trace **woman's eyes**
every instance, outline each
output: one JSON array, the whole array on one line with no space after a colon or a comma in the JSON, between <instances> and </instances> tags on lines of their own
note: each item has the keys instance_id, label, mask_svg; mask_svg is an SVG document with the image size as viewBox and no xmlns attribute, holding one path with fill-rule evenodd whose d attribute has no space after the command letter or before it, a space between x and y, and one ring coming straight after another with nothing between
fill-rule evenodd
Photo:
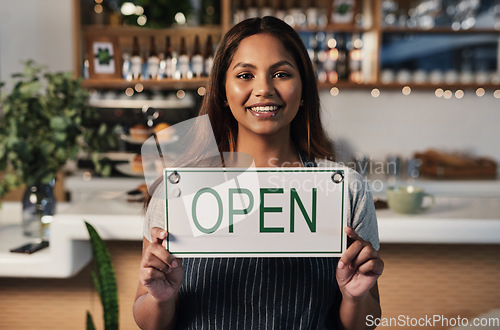
<instances>
[{"instance_id":1,"label":"woman's eyes","mask_svg":"<svg viewBox=\"0 0 500 330\"><path fill-rule=\"evenodd\" d=\"M281 71L275 73L271 76L274 78L288 78L292 76L290 73L289 73ZM242 73L235 76L240 79L246 80L250 79L254 77L251 73Z\"/></svg>"},{"instance_id":2,"label":"woman's eyes","mask_svg":"<svg viewBox=\"0 0 500 330\"><path fill-rule=\"evenodd\" d=\"M237 78L246 80L252 78L252 75L249 73L243 73L239 74L236 76Z\"/></svg>"},{"instance_id":3,"label":"woman's eyes","mask_svg":"<svg viewBox=\"0 0 500 330\"><path fill-rule=\"evenodd\" d=\"M274 74L274 77L279 78L286 78L291 77L291 74L290 74L286 72L278 72Z\"/></svg>"}]
</instances>

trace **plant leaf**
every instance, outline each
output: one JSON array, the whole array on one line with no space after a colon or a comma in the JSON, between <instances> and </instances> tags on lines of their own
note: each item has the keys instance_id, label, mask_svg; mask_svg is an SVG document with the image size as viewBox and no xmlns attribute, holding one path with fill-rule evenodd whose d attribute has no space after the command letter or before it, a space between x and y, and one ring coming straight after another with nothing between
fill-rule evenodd
<instances>
[{"instance_id":1,"label":"plant leaf","mask_svg":"<svg viewBox=\"0 0 500 330\"><path fill-rule=\"evenodd\" d=\"M95 326L91 315L88 310L87 312L86 323L86 329L89 330L95 330Z\"/></svg>"},{"instance_id":2,"label":"plant leaf","mask_svg":"<svg viewBox=\"0 0 500 330\"><path fill-rule=\"evenodd\" d=\"M101 301L103 308L104 322L106 330L113 330L118 329L119 317L118 300L116 280L111 258L105 244L93 226L85 221L85 224L89 233L92 248L94 257L97 267L97 277L101 293Z\"/></svg>"},{"instance_id":3,"label":"plant leaf","mask_svg":"<svg viewBox=\"0 0 500 330\"><path fill-rule=\"evenodd\" d=\"M93 283L98 294L102 302L102 292L99 279L95 272L93 271L91 271L91 275L93 282Z\"/></svg>"}]
</instances>

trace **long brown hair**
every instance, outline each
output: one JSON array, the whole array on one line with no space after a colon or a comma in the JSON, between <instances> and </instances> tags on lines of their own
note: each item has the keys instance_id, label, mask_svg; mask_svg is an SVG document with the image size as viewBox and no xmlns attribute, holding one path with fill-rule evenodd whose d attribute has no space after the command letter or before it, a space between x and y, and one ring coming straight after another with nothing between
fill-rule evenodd
<instances>
[{"instance_id":1,"label":"long brown hair","mask_svg":"<svg viewBox=\"0 0 500 330\"><path fill-rule=\"evenodd\" d=\"M208 115L213 133L220 153L231 151L236 151L236 144L238 133L238 124L232 113L225 105L226 96L225 85L226 72L241 41L247 37L262 33L270 34L280 40L286 49L293 57L298 67L302 83L302 105L296 116L292 121L290 132L292 140L299 151L306 155L308 159L323 158L334 159L333 148L323 129L320 118L320 108L319 95L315 73L306 48L297 32L283 21L274 17L267 16L263 18L251 18L243 21L234 26L226 33L217 49L199 115ZM194 141L183 141L186 147L174 166L196 166L201 167L224 163L224 159L217 160L213 157L207 160L205 155L209 132L205 126L194 124L189 135ZM148 190L151 195L161 178ZM145 205L149 204L151 196L148 196Z\"/></svg>"},{"instance_id":2,"label":"long brown hair","mask_svg":"<svg viewBox=\"0 0 500 330\"><path fill-rule=\"evenodd\" d=\"M293 57L298 66L302 82L302 97L303 105L291 123L291 137L296 147L310 159L319 158L334 158L333 148L323 129L320 118L320 103L316 78L312 63L306 48L297 32L283 21L274 17L267 16L263 18L252 18L244 20L231 28L224 36L216 52L206 91L199 114L209 116L213 132L220 152L229 151L235 151L238 132L238 124L231 112L224 104L226 99L225 84L226 72L241 41L247 37L262 33L270 34L280 40L288 51Z\"/></svg>"}]
</instances>

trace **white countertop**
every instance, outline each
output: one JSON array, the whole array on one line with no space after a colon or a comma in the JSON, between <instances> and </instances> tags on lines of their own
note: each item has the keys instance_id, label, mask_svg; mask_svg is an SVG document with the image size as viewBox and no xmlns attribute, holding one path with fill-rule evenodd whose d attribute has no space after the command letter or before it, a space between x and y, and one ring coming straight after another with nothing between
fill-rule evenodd
<instances>
[{"instance_id":1,"label":"white countertop","mask_svg":"<svg viewBox=\"0 0 500 330\"><path fill-rule=\"evenodd\" d=\"M500 244L500 197L441 197L437 196L435 206L431 209L415 215L404 215L395 213L389 209L377 210L377 215L379 227L379 234L381 243L431 243L478 244Z\"/></svg>"},{"instance_id":2,"label":"white countertop","mask_svg":"<svg viewBox=\"0 0 500 330\"><path fill-rule=\"evenodd\" d=\"M434 180L424 179L408 182L388 182L382 178L371 180L371 188L374 196L384 199L387 186L413 185L423 188L427 192L435 196L436 204L432 209L413 215L398 214L388 209L377 210L377 215L379 227L379 234L381 243L423 243L482 244L500 244L500 180Z\"/></svg>"},{"instance_id":3,"label":"white countertop","mask_svg":"<svg viewBox=\"0 0 500 330\"><path fill-rule=\"evenodd\" d=\"M92 253L84 220L92 224L103 239L108 240L142 240L142 224L143 216L142 203L127 203L124 192L104 190L80 197L79 201L72 203L58 203L56 207L56 214L50 228L50 246L30 255L11 253L10 249L20 246L31 241L31 239L23 236L21 226L22 208L20 202L4 202L0 210L0 277L32 277L65 278L73 276L92 260ZM121 191L133 189L135 182L131 181L132 185Z\"/></svg>"},{"instance_id":4,"label":"white countertop","mask_svg":"<svg viewBox=\"0 0 500 330\"><path fill-rule=\"evenodd\" d=\"M66 182L72 193L73 203L58 203L54 220L51 226L50 246L31 255L25 255L9 252L10 249L31 241L21 233L21 203L4 202L0 210L0 277L43 277L58 278L71 277L80 271L91 260L92 255L87 233L83 220L86 220L94 226L104 240L142 240L142 230L143 212L141 203L133 204L126 202L125 191L133 189L142 182L139 178L119 178L83 180L82 177L71 177ZM436 206L431 210L415 215L399 215L388 209L377 210L381 243L439 243L462 244L500 244L500 181L445 181L441 182L423 181L415 184L436 195ZM383 196L383 190L374 191L375 196Z\"/></svg>"}]
</instances>

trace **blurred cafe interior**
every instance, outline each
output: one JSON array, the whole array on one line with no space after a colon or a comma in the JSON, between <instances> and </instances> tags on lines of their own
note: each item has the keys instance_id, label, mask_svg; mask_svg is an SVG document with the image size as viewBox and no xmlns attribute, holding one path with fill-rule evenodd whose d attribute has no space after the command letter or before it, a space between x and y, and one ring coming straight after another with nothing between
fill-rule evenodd
<instances>
[{"instance_id":1,"label":"blurred cafe interior","mask_svg":"<svg viewBox=\"0 0 500 330\"><path fill-rule=\"evenodd\" d=\"M60 114L70 111L48 97L43 105L51 128L61 129L60 140L68 143L61 151L64 162L50 184L54 211L44 218L42 238L50 244L31 254L10 251L39 237L23 220L26 205L36 194L28 184L6 190L17 179L0 172L4 193L0 207L0 329L78 329L85 326L87 310L101 329L102 309L91 275L95 268L84 219L94 226L108 247L117 280L120 329L137 329L131 313L137 285L142 239L143 204L146 194L140 146L154 133L168 128L166 139L177 140L176 124L195 117L203 98L214 54L224 32L246 17L273 15L284 20L298 31L308 50L316 71L324 126L335 147L337 161L362 173L370 184L376 208L384 270L379 282L383 318L422 318L438 315L448 319L500 318L500 185L498 165L500 158L500 0L208 0L172 1L149 0L19 0L0 3L0 73L2 104L0 111L0 165L5 150L22 156L23 151L7 149L13 144L13 131L35 132L39 119L29 107L38 87L58 86L60 94L73 95L68 101L86 108L86 122L94 152L71 152L72 124ZM422 207L405 212L389 201L389 190L418 189L426 192ZM433 329L457 329L463 324L437 324ZM44 134L30 142L44 147ZM37 172L48 164L41 153ZM35 85L47 72L53 80ZM380 324L380 329L398 329L392 324ZM70 84L64 77L78 78L79 84ZM17 117L11 109L24 109ZM30 79L32 84L17 85Z\"/></svg>"}]
</instances>

